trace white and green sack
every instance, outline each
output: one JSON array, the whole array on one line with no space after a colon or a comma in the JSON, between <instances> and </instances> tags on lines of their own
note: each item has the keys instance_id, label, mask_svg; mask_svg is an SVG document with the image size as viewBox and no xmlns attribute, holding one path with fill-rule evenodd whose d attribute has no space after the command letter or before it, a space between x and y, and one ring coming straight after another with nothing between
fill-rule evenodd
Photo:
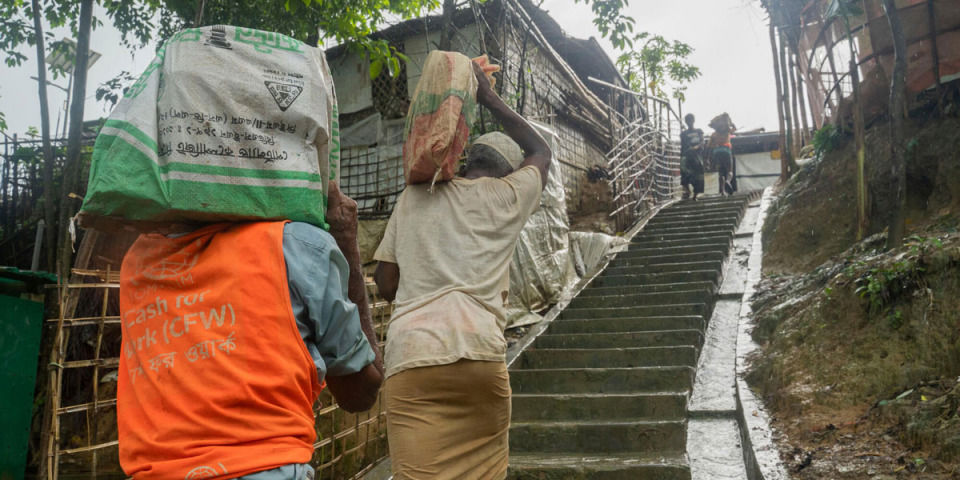
<instances>
[{"instance_id":1,"label":"white and green sack","mask_svg":"<svg viewBox=\"0 0 960 480\"><path fill-rule=\"evenodd\" d=\"M166 42L141 77L129 88L96 139L87 193L78 219L81 226L108 230L127 225L143 231L160 230L173 224L270 219L289 219L326 227L324 220L328 180L339 177L339 133L334 85L323 51L281 34L229 26L216 26L183 30Z\"/></svg>"}]
</instances>

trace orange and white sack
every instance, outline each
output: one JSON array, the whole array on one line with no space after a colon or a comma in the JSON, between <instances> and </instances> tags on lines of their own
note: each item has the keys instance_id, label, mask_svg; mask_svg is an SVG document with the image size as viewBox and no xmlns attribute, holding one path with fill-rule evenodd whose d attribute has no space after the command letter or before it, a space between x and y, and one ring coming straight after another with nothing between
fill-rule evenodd
<instances>
[{"instance_id":1,"label":"orange and white sack","mask_svg":"<svg viewBox=\"0 0 960 480\"><path fill-rule=\"evenodd\" d=\"M478 86L471 59L460 53L435 50L428 54L407 115L403 151L403 162L406 184L415 184L450 180L455 174L458 161L467 144L470 130L476 116L476 94ZM476 60L489 75L498 70L499 66L489 65L484 55Z\"/></svg>"}]
</instances>

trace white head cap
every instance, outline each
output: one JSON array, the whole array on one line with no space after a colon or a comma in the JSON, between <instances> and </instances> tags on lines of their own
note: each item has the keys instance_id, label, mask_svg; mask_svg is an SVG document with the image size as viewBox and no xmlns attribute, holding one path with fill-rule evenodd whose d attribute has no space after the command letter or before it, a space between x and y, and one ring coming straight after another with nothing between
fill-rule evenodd
<instances>
[{"instance_id":1,"label":"white head cap","mask_svg":"<svg viewBox=\"0 0 960 480\"><path fill-rule=\"evenodd\" d=\"M523 162L524 158L521 149L517 143L504 133L498 132L491 132L478 137L473 143L473 145L484 145L491 148L502 156L514 170Z\"/></svg>"}]
</instances>

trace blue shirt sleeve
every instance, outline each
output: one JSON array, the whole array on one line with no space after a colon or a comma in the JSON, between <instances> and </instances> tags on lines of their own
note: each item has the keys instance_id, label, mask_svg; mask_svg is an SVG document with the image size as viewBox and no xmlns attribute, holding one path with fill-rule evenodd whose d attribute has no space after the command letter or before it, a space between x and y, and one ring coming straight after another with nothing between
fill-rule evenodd
<instances>
[{"instance_id":1,"label":"blue shirt sleeve","mask_svg":"<svg viewBox=\"0 0 960 480\"><path fill-rule=\"evenodd\" d=\"M366 337L361 329L357 307L347 298L349 269L345 258L328 232L309 224L298 222L292 222L285 225L283 236L283 248L292 307L300 334L317 368L318 378L322 380L326 375L343 376L358 372L374 361L375 355Z\"/></svg>"}]
</instances>

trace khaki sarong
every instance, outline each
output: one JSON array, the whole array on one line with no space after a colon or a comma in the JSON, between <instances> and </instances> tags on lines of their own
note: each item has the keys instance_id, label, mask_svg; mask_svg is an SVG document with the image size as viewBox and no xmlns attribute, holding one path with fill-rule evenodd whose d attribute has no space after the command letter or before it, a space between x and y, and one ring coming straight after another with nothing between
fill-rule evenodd
<instances>
[{"instance_id":1,"label":"khaki sarong","mask_svg":"<svg viewBox=\"0 0 960 480\"><path fill-rule=\"evenodd\" d=\"M509 376L504 362L461 360L452 364L407 369L388 378L384 387L387 412L388 439L393 472L395 480L484 479L505 479L508 462L508 433L511 411Z\"/></svg>"}]
</instances>

